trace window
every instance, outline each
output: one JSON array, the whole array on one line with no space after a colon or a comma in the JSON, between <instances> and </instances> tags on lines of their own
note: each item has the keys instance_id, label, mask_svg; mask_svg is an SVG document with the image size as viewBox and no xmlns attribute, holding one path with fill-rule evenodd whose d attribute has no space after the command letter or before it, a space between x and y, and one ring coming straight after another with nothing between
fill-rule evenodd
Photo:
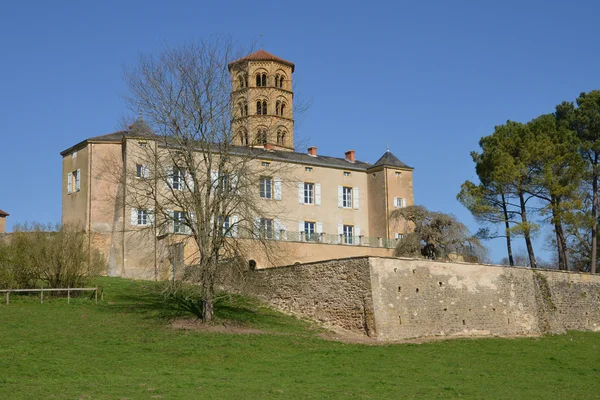
<instances>
[{"instance_id":1,"label":"window","mask_svg":"<svg viewBox=\"0 0 600 400\"><path fill-rule=\"evenodd\" d=\"M351 172L347 171L344 171L343 175L347 177L350 176L351 176Z\"/></svg>"},{"instance_id":2,"label":"window","mask_svg":"<svg viewBox=\"0 0 600 400\"><path fill-rule=\"evenodd\" d=\"M256 86L261 87L266 87L267 85L267 77L266 73L261 73L263 74L257 74L256 77Z\"/></svg>"},{"instance_id":3,"label":"window","mask_svg":"<svg viewBox=\"0 0 600 400\"><path fill-rule=\"evenodd\" d=\"M278 99L276 102L275 113L275 115L280 115L280 105L281 103Z\"/></svg>"},{"instance_id":4,"label":"window","mask_svg":"<svg viewBox=\"0 0 600 400\"><path fill-rule=\"evenodd\" d=\"M314 183L310 183L306 182L304 184L304 204L314 204Z\"/></svg>"},{"instance_id":5,"label":"window","mask_svg":"<svg viewBox=\"0 0 600 400\"><path fill-rule=\"evenodd\" d=\"M230 221L230 217L229 216L223 217L225 216L219 216L219 226L221 227L222 235L227 236L232 236L232 233L230 229L231 227Z\"/></svg>"},{"instance_id":6,"label":"window","mask_svg":"<svg viewBox=\"0 0 600 400\"><path fill-rule=\"evenodd\" d=\"M342 207L345 208L352 208L352 188L350 187L343 187L342 198Z\"/></svg>"},{"instance_id":7,"label":"window","mask_svg":"<svg viewBox=\"0 0 600 400\"><path fill-rule=\"evenodd\" d=\"M284 77L282 76L280 76L279 82L279 86L277 87L282 88L283 88Z\"/></svg>"},{"instance_id":8,"label":"window","mask_svg":"<svg viewBox=\"0 0 600 400\"><path fill-rule=\"evenodd\" d=\"M145 141L140 141L139 140L138 145L143 148L147 147L147 142Z\"/></svg>"},{"instance_id":9,"label":"window","mask_svg":"<svg viewBox=\"0 0 600 400\"><path fill-rule=\"evenodd\" d=\"M262 100L261 102L260 100L256 102L256 115L262 115Z\"/></svg>"},{"instance_id":10,"label":"window","mask_svg":"<svg viewBox=\"0 0 600 400\"><path fill-rule=\"evenodd\" d=\"M68 194L69 194L80 191L80 175L81 177L80 169L67 173L67 190Z\"/></svg>"},{"instance_id":11,"label":"window","mask_svg":"<svg viewBox=\"0 0 600 400\"><path fill-rule=\"evenodd\" d=\"M185 169L181 168L174 167L173 169L172 182L172 189L177 190L183 190L185 187L185 179L186 173Z\"/></svg>"},{"instance_id":12,"label":"window","mask_svg":"<svg viewBox=\"0 0 600 400\"><path fill-rule=\"evenodd\" d=\"M74 151L71 156L72 156L73 159L76 159L77 157L77 151Z\"/></svg>"},{"instance_id":13,"label":"window","mask_svg":"<svg viewBox=\"0 0 600 400\"><path fill-rule=\"evenodd\" d=\"M238 104L238 105L240 117L244 117L248 115L248 107L246 102L242 102Z\"/></svg>"},{"instance_id":14,"label":"window","mask_svg":"<svg viewBox=\"0 0 600 400\"><path fill-rule=\"evenodd\" d=\"M316 241L317 238L315 232L315 222L308 221L304 221L304 236L305 241Z\"/></svg>"},{"instance_id":15,"label":"window","mask_svg":"<svg viewBox=\"0 0 600 400\"><path fill-rule=\"evenodd\" d=\"M149 173L149 168L147 165L137 164L136 165L136 177L139 178L149 178L150 174Z\"/></svg>"},{"instance_id":16,"label":"window","mask_svg":"<svg viewBox=\"0 0 600 400\"><path fill-rule=\"evenodd\" d=\"M260 177L260 197L266 199L272 199L273 195L273 189L272 178L268 177Z\"/></svg>"},{"instance_id":17,"label":"window","mask_svg":"<svg viewBox=\"0 0 600 400\"><path fill-rule=\"evenodd\" d=\"M354 231L354 227L351 225L344 225L343 228L343 236L344 244L353 244Z\"/></svg>"},{"instance_id":18,"label":"window","mask_svg":"<svg viewBox=\"0 0 600 400\"><path fill-rule=\"evenodd\" d=\"M402 174L402 172L398 171L396 171L395 174L396 177L400 177Z\"/></svg>"},{"instance_id":19,"label":"window","mask_svg":"<svg viewBox=\"0 0 600 400\"><path fill-rule=\"evenodd\" d=\"M285 112L286 104L284 103L281 104L280 112L280 116L285 116Z\"/></svg>"},{"instance_id":20,"label":"window","mask_svg":"<svg viewBox=\"0 0 600 400\"><path fill-rule=\"evenodd\" d=\"M239 133L240 141L241 145L249 145L249 139L247 131L243 130L242 129Z\"/></svg>"},{"instance_id":21,"label":"window","mask_svg":"<svg viewBox=\"0 0 600 400\"><path fill-rule=\"evenodd\" d=\"M270 162L263 161L262 163L261 161L261 166L268 168L270 167Z\"/></svg>"},{"instance_id":22,"label":"window","mask_svg":"<svg viewBox=\"0 0 600 400\"><path fill-rule=\"evenodd\" d=\"M174 211L173 214L173 232L176 233L187 233L187 228L185 220L185 213L181 211Z\"/></svg>"},{"instance_id":23,"label":"window","mask_svg":"<svg viewBox=\"0 0 600 400\"><path fill-rule=\"evenodd\" d=\"M281 145L285 145L286 133L281 131L278 131L277 134L277 144Z\"/></svg>"},{"instance_id":24,"label":"window","mask_svg":"<svg viewBox=\"0 0 600 400\"><path fill-rule=\"evenodd\" d=\"M395 233L395 239L401 239L403 238L403 234L397 233Z\"/></svg>"},{"instance_id":25,"label":"window","mask_svg":"<svg viewBox=\"0 0 600 400\"><path fill-rule=\"evenodd\" d=\"M260 235L265 238L268 239L273 239L273 221L272 219L264 218L260 218Z\"/></svg>"},{"instance_id":26,"label":"window","mask_svg":"<svg viewBox=\"0 0 600 400\"><path fill-rule=\"evenodd\" d=\"M144 226L149 224L149 220L148 211L146 210L137 210L137 225L142 225Z\"/></svg>"},{"instance_id":27,"label":"window","mask_svg":"<svg viewBox=\"0 0 600 400\"><path fill-rule=\"evenodd\" d=\"M263 144L261 145L267 144L267 134L266 129L259 129L257 132L257 140L256 140L258 144Z\"/></svg>"},{"instance_id":28,"label":"window","mask_svg":"<svg viewBox=\"0 0 600 400\"><path fill-rule=\"evenodd\" d=\"M313 168L311 167L305 167L305 171L308 172L312 172L313 170Z\"/></svg>"},{"instance_id":29,"label":"window","mask_svg":"<svg viewBox=\"0 0 600 400\"><path fill-rule=\"evenodd\" d=\"M397 208L401 208L405 207L405 199L403 198L395 197L394 200L394 207Z\"/></svg>"}]
</instances>

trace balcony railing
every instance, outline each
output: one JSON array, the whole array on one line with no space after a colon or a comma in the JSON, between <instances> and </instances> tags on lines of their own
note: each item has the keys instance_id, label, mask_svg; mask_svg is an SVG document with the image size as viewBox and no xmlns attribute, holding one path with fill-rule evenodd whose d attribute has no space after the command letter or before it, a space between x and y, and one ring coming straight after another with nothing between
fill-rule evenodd
<instances>
[{"instance_id":1,"label":"balcony railing","mask_svg":"<svg viewBox=\"0 0 600 400\"><path fill-rule=\"evenodd\" d=\"M313 233L282 230L270 233L268 239L292 242L317 243L328 244L347 245L386 248L395 248L398 242L398 239L388 239L376 237L352 236L341 234ZM247 235L240 235L243 237Z\"/></svg>"}]
</instances>

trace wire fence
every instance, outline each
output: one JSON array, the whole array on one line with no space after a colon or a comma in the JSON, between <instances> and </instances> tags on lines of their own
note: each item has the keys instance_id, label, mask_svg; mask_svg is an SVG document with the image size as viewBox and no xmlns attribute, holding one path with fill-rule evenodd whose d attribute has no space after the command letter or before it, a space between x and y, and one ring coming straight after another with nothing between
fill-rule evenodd
<instances>
[{"instance_id":1,"label":"wire fence","mask_svg":"<svg viewBox=\"0 0 600 400\"><path fill-rule=\"evenodd\" d=\"M99 303L98 302L99 291L102 302L104 298L104 293L102 288L96 287L94 288L51 288L29 289L6 289L0 290L0 293L5 293L6 303L7 305L10 304L10 293L25 293L40 292L40 303L44 303L44 293L53 292L66 292L67 294L68 303L70 304L71 298L71 292L95 291L94 295L95 303Z\"/></svg>"}]
</instances>

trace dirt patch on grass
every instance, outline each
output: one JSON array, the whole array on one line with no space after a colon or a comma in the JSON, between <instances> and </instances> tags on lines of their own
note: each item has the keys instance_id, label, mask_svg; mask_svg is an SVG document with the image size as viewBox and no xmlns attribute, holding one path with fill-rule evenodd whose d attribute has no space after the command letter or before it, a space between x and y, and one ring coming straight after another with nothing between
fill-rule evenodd
<instances>
[{"instance_id":1,"label":"dirt patch on grass","mask_svg":"<svg viewBox=\"0 0 600 400\"><path fill-rule=\"evenodd\" d=\"M170 325L173 329L178 329L194 331L227 334L265 334L269 332L253 328L245 327L245 326L233 323L218 322L212 323L204 323L200 320L194 319L176 319L171 322Z\"/></svg>"}]
</instances>

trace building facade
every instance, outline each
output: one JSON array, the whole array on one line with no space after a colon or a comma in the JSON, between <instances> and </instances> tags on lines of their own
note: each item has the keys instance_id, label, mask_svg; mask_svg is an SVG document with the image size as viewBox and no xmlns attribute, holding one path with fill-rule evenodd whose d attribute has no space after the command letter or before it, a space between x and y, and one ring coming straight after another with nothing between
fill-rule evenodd
<instances>
[{"instance_id":1,"label":"building facade","mask_svg":"<svg viewBox=\"0 0 600 400\"><path fill-rule=\"evenodd\" d=\"M231 125L235 146L251 156L251 168L257 180L248 195L255 196L260 208L255 223L266 233L269 240L276 241L280 255L276 261L265 258L257 246L254 255L251 249L247 256L260 268L352 256L390 256L398 238L404 233L405 225L388 218L395 208L413 205L412 169L388 151L373 164L357 160L355 150L340 151L340 157L322 156L314 146L303 152L295 151L294 132L292 78L294 64L261 50L229 64L232 83L231 100L235 106ZM76 225L88 232L89 246L100 250L107 258L110 275L140 278L163 279L172 273L175 262L185 262L190 251L181 239L187 233L176 224L179 210L169 211L174 217L167 230L157 227L151 212L132 206L137 182L154 175L153 169L167 171L170 190L183 176L166 165L149 167L140 161L140 153L150 148L160 154L168 150L170 144L154 134L141 118L126 130L87 139L61 152L63 160L62 223ZM178 247L178 255L174 255L173 247Z\"/></svg>"}]
</instances>

